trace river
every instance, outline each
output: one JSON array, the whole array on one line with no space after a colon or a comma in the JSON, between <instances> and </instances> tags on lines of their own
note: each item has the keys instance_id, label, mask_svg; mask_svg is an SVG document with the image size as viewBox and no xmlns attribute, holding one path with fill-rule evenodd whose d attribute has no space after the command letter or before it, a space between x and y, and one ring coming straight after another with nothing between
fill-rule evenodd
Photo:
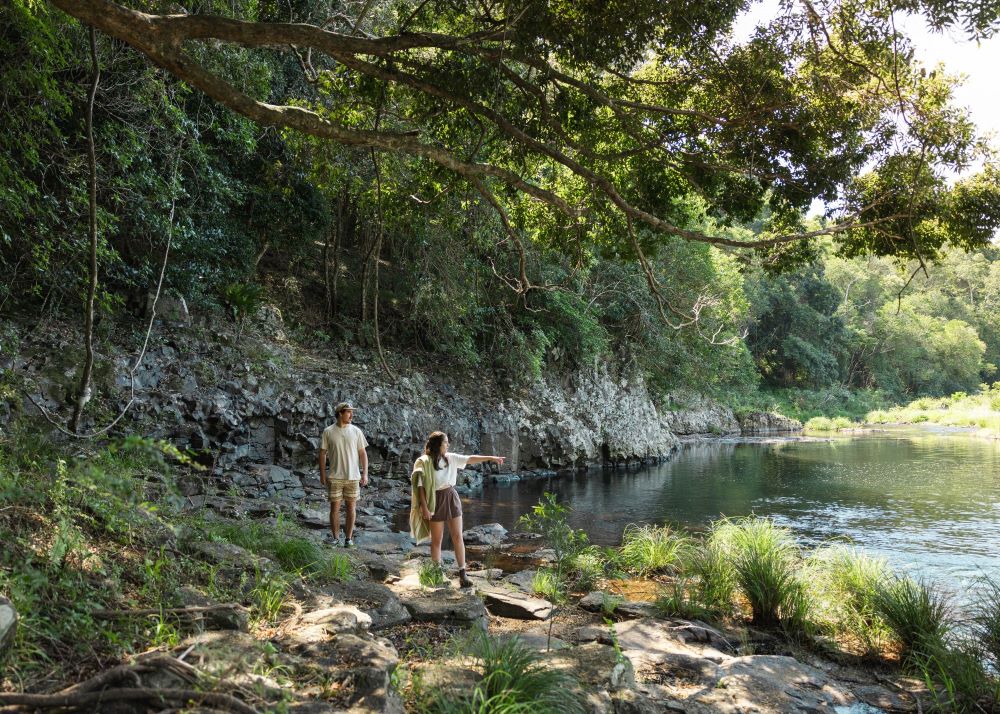
<instances>
[{"instance_id":1,"label":"river","mask_svg":"<svg viewBox=\"0 0 1000 714\"><path fill-rule=\"evenodd\" d=\"M1000 576L1000 442L914 428L899 428L864 435L817 440L767 439L758 441L716 440L685 445L669 463L637 470L601 470L503 485L490 485L464 501L466 527L496 521L509 528L548 490L573 509L570 524L586 531L594 544L617 545L626 524L673 524L700 531L722 515L735 517L753 514L770 517L792 530L803 545L814 545L841 538L887 560L894 569L935 581L954 593L983 573Z\"/></svg>"}]
</instances>

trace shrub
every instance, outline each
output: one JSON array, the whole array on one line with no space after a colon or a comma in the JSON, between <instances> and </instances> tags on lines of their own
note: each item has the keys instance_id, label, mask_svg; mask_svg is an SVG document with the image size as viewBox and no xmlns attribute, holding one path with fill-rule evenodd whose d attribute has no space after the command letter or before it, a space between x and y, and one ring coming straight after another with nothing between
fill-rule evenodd
<instances>
[{"instance_id":1,"label":"shrub","mask_svg":"<svg viewBox=\"0 0 1000 714\"><path fill-rule=\"evenodd\" d=\"M621 562L626 569L640 576L645 576L677 569L683 557L690 550L690 539L666 526L659 527L650 525L642 526L631 524L625 527L620 554Z\"/></svg>"},{"instance_id":2,"label":"shrub","mask_svg":"<svg viewBox=\"0 0 1000 714\"><path fill-rule=\"evenodd\" d=\"M568 522L569 509L558 502L554 493L546 492L529 514L522 515L518 521L518 525L527 530L538 532L555 553L556 567L556 575L561 582L568 573L573 559L589 545L587 535L581 530L573 529Z\"/></svg>"},{"instance_id":3,"label":"shrub","mask_svg":"<svg viewBox=\"0 0 1000 714\"><path fill-rule=\"evenodd\" d=\"M873 594L873 602L876 613L886 624L899 647L904 660L912 664L917 664L944 650L945 637L950 628L950 607L946 596L932 585L904 577L895 576L878 585Z\"/></svg>"},{"instance_id":4,"label":"shrub","mask_svg":"<svg viewBox=\"0 0 1000 714\"><path fill-rule=\"evenodd\" d=\"M714 525L711 538L731 561L736 582L751 606L753 623L765 627L780 625L796 630L805 626L809 607L805 586L798 573L799 557L798 549L788 530L779 527L770 519L749 517L735 521L723 519Z\"/></svg>"},{"instance_id":5,"label":"shrub","mask_svg":"<svg viewBox=\"0 0 1000 714\"><path fill-rule=\"evenodd\" d=\"M820 416L809 419L804 426L804 430L811 431L827 432L836 430L833 423L829 418Z\"/></svg>"}]
</instances>

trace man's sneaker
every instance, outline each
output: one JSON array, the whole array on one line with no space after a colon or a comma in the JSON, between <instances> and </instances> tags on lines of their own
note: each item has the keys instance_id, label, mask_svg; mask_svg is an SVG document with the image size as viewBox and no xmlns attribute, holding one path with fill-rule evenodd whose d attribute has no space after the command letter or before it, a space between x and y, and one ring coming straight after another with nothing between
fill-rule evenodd
<instances>
[{"instance_id":1,"label":"man's sneaker","mask_svg":"<svg viewBox=\"0 0 1000 714\"><path fill-rule=\"evenodd\" d=\"M459 583L461 588L468 588L473 586L472 581L468 578L466 574L466 570L463 568L458 571Z\"/></svg>"},{"instance_id":2,"label":"man's sneaker","mask_svg":"<svg viewBox=\"0 0 1000 714\"><path fill-rule=\"evenodd\" d=\"M325 542L335 547L341 547L341 542L340 538L332 535L332 533L327 533L325 537Z\"/></svg>"},{"instance_id":3,"label":"man's sneaker","mask_svg":"<svg viewBox=\"0 0 1000 714\"><path fill-rule=\"evenodd\" d=\"M349 538L345 540L344 546L347 548L354 548L355 546L353 538Z\"/></svg>"}]
</instances>

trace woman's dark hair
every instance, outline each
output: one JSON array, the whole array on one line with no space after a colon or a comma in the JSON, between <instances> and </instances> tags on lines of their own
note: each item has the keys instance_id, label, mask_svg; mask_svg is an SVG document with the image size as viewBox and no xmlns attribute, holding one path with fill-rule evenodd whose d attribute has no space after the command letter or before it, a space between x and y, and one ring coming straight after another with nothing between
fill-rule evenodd
<instances>
[{"instance_id":1,"label":"woman's dark hair","mask_svg":"<svg viewBox=\"0 0 1000 714\"><path fill-rule=\"evenodd\" d=\"M447 436L444 432L436 431L430 435L425 445L424 453L430 456L435 470L440 469L439 462L443 459L446 468L449 464L448 460L442 449L443 444Z\"/></svg>"}]
</instances>

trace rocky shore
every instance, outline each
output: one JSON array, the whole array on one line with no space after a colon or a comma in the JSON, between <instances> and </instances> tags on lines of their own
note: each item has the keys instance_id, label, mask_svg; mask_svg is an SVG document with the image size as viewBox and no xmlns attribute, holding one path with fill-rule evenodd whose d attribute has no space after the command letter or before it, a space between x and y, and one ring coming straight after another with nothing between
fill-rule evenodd
<instances>
[{"instance_id":1,"label":"rocky shore","mask_svg":"<svg viewBox=\"0 0 1000 714\"><path fill-rule=\"evenodd\" d=\"M592 712L858 712L915 710L915 699L871 674L791 651L768 633L727 633L703 623L659 617L650 603L614 592L614 583L604 592L580 593L559 610L530 591L533 569L550 557L537 540L514 540L498 523L467 531L475 589L459 590L451 581L435 589L420 586L417 570L428 550L393 528L394 519L409 506L408 468L431 429L446 429L459 450L508 455L503 470L464 471L464 487L474 489L486 478L525 478L594 465L621 467L669 458L684 437L784 432L802 427L777 415L736 413L695 395L676 395L656 404L641 379L619 375L603 365L560 382L541 381L511 395L489 382L394 364L396 376L388 376L371 361L304 351L283 340L280 319L270 312L270 338L259 334L248 342L174 323L155 342L135 372L135 397L128 430L191 449L206 468L186 471L177 483L180 511L212 519L251 519L271 525L290 518L324 549L329 525L326 499L314 465L320 430L332 420L332 405L347 398L357 404L355 422L369 435L372 481L359 503L357 549L343 552L353 561L354 579L321 587L296 581L289 615L262 638L249 634L244 610L224 607L193 586L182 592L186 606L205 609L172 652L204 674L236 673L291 712L402 712L399 673L444 690L466 691L478 675L468 662L434 649L446 638L479 628L499 637L520 637L551 666L571 669L579 678L582 696ZM31 399L6 403L4 413L62 410L75 373L48 333L23 335L17 353L4 352L2 367L18 373L31 388ZM160 547L210 563L236 588L248 572L266 573L274 564L231 543L193 542L167 528ZM151 665L138 675L145 686L180 687L188 674ZM126 396L131 388L127 355L105 374ZM332 675L323 693L301 684L321 670ZM7 632L0 633L3 642L17 625L17 613L1 600ZM290 685L273 672L292 673Z\"/></svg>"}]
</instances>

